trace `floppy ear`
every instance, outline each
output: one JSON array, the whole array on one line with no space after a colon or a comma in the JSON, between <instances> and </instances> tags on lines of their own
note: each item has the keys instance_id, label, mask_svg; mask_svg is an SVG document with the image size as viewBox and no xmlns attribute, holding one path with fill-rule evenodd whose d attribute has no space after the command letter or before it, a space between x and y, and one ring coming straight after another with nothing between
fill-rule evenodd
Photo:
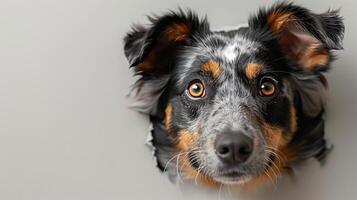
<instances>
[{"instance_id":1,"label":"floppy ear","mask_svg":"<svg viewBox=\"0 0 357 200\"><path fill-rule=\"evenodd\" d=\"M124 39L125 45L124 47L125 53L129 61L130 65L135 67L137 71L148 73L162 74L167 73L170 62L180 46L189 44L194 39L193 35L205 33L209 31L209 26L205 18L202 22L196 15L190 11L186 13L180 9L178 12L171 12L161 17L148 17L152 24L150 27L146 28L138 26L133 29Z\"/></svg>"},{"instance_id":2,"label":"floppy ear","mask_svg":"<svg viewBox=\"0 0 357 200\"><path fill-rule=\"evenodd\" d=\"M186 13L180 10L177 12L171 12L160 17L148 17L152 24L148 27L138 26L134 27L132 31L128 33L124 39L124 51L131 67L133 67L137 75L141 76L134 86L132 94L134 101L133 108L143 113L152 114L156 113L156 105L170 78L170 73L175 65L177 56L179 50L190 44L194 41L195 35L208 33L209 27L206 19L200 20L195 14L190 11Z\"/></svg>"},{"instance_id":3,"label":"floppy ear","mask_svg":"<svg viewBox=\"0 0 357 200\"><path fill-rule=\"evenodd\" d=\"M325 109L327 101L327 84L324 76L322 75L317 77L315 76L307 78L299 77L294 77L292 82L295 89L295 93L297 100L296 98L295 104L299 106L305 116L310 118L314 118L322 113Z\"/></svg>"},{"instance_id":4,"label":"floppy ear","mask_svg":"<svg viewBox=\"0 0 357 200\"><path fill-rule=\"evenodd\" d=\"M323 71L327 69L332 57L330 50L337 50L342 49L342 42L344 31L344 25L341 18L338 14L338 10L330 10L321 14L315 14L304 8L297 6L292 3L284 3L281 2L274 5L269 9L261 9L257 15L250 18L249 25L252 30L268 31L271 32L276 39L281 52L286 56L289 61L294 61L302 70L315 72L318 71Z\"/></svg>"},{"instance_id":5,"label":"floppy ear","mask_svg":"<svg viewBox=\"0 0 357 200\"><path fill-rule=\"evenodd\" d=\"M290 68L299 74L293 78L296 92L302 106L303 113L308 117L313 118L319 115L324 109L326 98L326 83L320 72L326 71L329 67L329 63L332 61L333 57L331 50L337 50L342 49L342 42L344 31L344 25L341 18L336 10L334 11L330 10L321 14L316 14L302 7L289 3L280 2L275 4L270 9L261 9L256 16L249 18L249 27L256 32L263 35L268 35L268 45L273 45L277 46L280 52L287 62ZM304 75L309 74L309 76Z\"/></svg>"}]
</instances>

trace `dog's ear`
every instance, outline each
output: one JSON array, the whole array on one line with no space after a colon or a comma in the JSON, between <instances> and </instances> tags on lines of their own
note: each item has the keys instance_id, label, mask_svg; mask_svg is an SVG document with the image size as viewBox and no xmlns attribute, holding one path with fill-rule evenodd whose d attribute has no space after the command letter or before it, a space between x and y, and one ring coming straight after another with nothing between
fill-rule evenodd
<instances>
[{"instance_id":1,"label":"dog's ear","mask_svg":"<svg viewBox=\"0 0 357 200\"><path fill-rule=\"evenodd\" d=\"M325 110L327 98L327 83L323 75L319 75L318 77L314 76L306 78L307 77L292 77L293 89L294 87L296 98L295 103L302 111L305 117L311 118L315 118L315 117L320 115Z\"/></svg>"},{"instance_id":2,"label":"dog's ear","mask_svg":"<svg viewBox=\"0 0 357 200\"><path fill-rule=\"evenodd\" d=\"M200 20L197 15L189 11L186 13L180 9L178 12L171 12L161 17L148 17L152 24L149 28L139 27L135 27L132 32L128 33L124 39L125 44L124 49L130 64L130 66L135 67L135 70L140 72L158 74L164 74L168 72L177 51L181 46L189 44L194 40L194 35L203 34L209 31L209 26L206 19Z\"/></svg>"},{"instance_id":3,"label":"dog's ear","mask_svg":"<svg viewBox=\"0 0 357 200\"><path fill-rule=\"evenodd\" d=\"M251 17L249 20L249 26L251 29L256 31L271 32L276 39L282 54L283 54L290 60L297 64L302 70L315 72L327 70L332 56L329 50L338 50L342 49L342 41L344 33L344 25L341 18L338 14L338 10L330 10L321 14L315 14L304 8L290 3L279 2L268 9L261 9L256 16Z\"/></svg>"},{"instance_id":4,"label":"dog's ear","mask_svg":"<svg viewBox=\"0 0 357 200\"><path fill-rule=\"evenodd\" d=\"M134 86L132 94L135 98L132 107L138 111L148 114L154 114L156 109L156 105L167 84L170 79L170 75L176 62L178 51L186 46L191 45L195 39L197 35L203 35L209 32L209 25L206 19L199 19L197 15L190 11L185 12L180 9L178 12L171 12L159 17L148 17L151 23L148 27L140 26L135 26L132 31L127 34L124 39L124 51L131 67L133 67L137 75L140 75L141 77Z\"/></svg>"}]
</instances>

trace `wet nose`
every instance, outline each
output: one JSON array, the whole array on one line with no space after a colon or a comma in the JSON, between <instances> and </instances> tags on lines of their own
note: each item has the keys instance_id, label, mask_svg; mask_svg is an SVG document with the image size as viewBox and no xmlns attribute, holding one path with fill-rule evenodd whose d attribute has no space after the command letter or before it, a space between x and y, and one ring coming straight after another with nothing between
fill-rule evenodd
<instances>
[{"instance_id":1,"label":"wet nose","mask_svg":"<svg viewBox=\"0 0 357 200\"><path fill-rule=\"evenodd\" d=\"M244 134L240 131L226 131L218 135L215 141L215 150L218 157L224 162L237 164L245 162L249 157L252 153L253 149L253 140Z\"/></svg>"}]
</instances>

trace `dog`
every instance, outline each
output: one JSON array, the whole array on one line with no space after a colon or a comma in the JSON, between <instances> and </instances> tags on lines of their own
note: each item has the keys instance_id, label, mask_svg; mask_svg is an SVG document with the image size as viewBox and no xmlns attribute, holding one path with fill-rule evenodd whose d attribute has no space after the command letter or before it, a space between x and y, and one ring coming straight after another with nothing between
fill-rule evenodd
<instances>
[{"instance_id":1,"label":"dog","mask_svg":"<svg viewBox=\"0 0 357 200\"><path fill-rule=\"evenodd\" d=\"M338 10L330 10L321 14L316 14L305 8L290 2L277 2L269 8L261 8L257 13L249 18L247 26L231 30L211 31L207 18L200 18L191 10L170 11L161 16L149 17L151 24L147 26L135 25L124 38L124 51L129 63L139 78L132 88L130 96L133 100L132 108L149 116L152 124L152 140L159 169L179 178L193 181L209 186L232 184L255 187L260 184L268 182L270 178L291 171L292 166L313 157L323 162L330 149L324 137L324 115L326 104L327 82L324 74L330 69L330 64L336 57L334 50L343 50L342 43L344 32L344 24Z\"/></svg>"}]
</instances>

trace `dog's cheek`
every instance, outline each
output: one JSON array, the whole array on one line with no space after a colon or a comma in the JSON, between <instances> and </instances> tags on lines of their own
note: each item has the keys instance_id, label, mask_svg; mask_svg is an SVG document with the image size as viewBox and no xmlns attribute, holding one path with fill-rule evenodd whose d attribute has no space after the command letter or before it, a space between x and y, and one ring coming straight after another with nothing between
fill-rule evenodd
<instances>
[{"instance_id":1,"label":"dog's cheek","mask_svg":"<svg viewBox=\"0 0 357 200\"><path fill-rule=\"evenodd\" d=\"M290 110L290 128L291 134L294 134L297 130L297 115L295 105L291 105Z\"/></svg>"},{"instance_id":2,"label":"dog's cheek","mask_svg":"<svg viewBox=\"0 0 357 200\"><path fill-rule=\"evenodd\" d=\"M186 155L184 155L179 158L179 165L180 165L179 169L182 173L183 172L185 173L180 175L183 176L183 175L185 176L180 178L182 178L196 182L207 187L213 188L214 189L220 186L220 184L210 177L203 174L202 175L202 171L199 171L195 168L190 165L188 156Z\"/></svg>"},{"instance_id":3,"label":"dog's cheek","mask_svg":"<svg viewBox=\"0 0 357 200\"><path fill-rule=\"evenodd\" d=\"M271 177L275 177L279 173L282 171L286 163L287 156L285 151L288 144L288 140L284 136L284 129L280 127L268 124L269 123L264 122L261 127L266 144L267 147L265 149L270 152L271 151L279 154L279 158L274 160L271 168L267 170L261 175L255 177L249 181L241 185L241 188L245 191L251 191L263 184L269 181L271 181Z\"/></svg>"},{"instance_id":4,"label":"dog's cheek","mask_svg":"<svg viewBox=\"0 0 357 200\"><path fill-rule=\"evenodd\" d=\"M274 126L267 123L263 123L262 128L264 136L264 137L266 141L267 148L272 149L279 150L287 144L287 140L285 139L283 135L284 133L284 129L280 127Z\"/></svg>"},{"instance_id":5,"label":"dog's cheek","mask_svg":"<svg viewBox=\"0 0 357 200\"><path fill-rule=\"evenodd\" d=\"M196 132L192 132L183 129L178 132L177 139L177 143L176 147L181 151L185 151L185 152L195 147L193 146L196 144L197 144L198 137L198 133Z\"/></svg>"},{"instance_id":6,"label":"dog's cheek","mask_svg":"<svg viewBox=\"0 0 357 200\"><path fill-rule=\"evenodd\" d=\"M284 128L289 129L290 124L289 120L290 116L289 111L291 103L288 98L284 97L277 97L276 99L272 100L266 106L264 114L265 121L269 124L272 124L277 125Z\"/></svg>"},{"instance_id":7,"label":"dog's cheek","mask_svg":"<svg viewBox=\"0 0 357 200\"><path fill-rule=\"evenodd\" d=\"M263 123L261 127L266 141L266 144L270 151L273 151L279 155L279 158L274 160L273 167L266 171L263 175L259 176L242 185L243 190L251 190L264 183L270 181L270 177L274 177L278 173L282 172L288 164L291 159L295 154L295 150L289 146L290 139L297 130L297 125L296 108L291 104L289 111L289 116L288 118L290 123L289 129L285 129L281 127L272 125L267 123Z\"/></svg>"},{"instance_id":8,"label":"dog's cheek","mask_svg":"<svg viewBox=\"0 0 357 200\"><path fill-rule=\"evenodd\" d=\"M178 152L181 153L177 160L179 166L180 174L181 178L197 182L208 187L215 188L218 186L218 183L211 178L205 175L198 171L198 168L193 167L190 160L188 152L196 152L198 147L200 138L198 131L193 131L186 129L179 129L174 122L176 120L180 120L175 117L175 107L171 105L167 107L166 112L167 115L166 118L171 129L171 135L175 142L175 146ZM195 156L201 157L196 154Z\"/></svg>"},{"instance_id":9,"label":"dog's cheek","mask_svg":"<svg viewBox=\"0 0 357 200\"><path fill-rule=\"evenodd\" d=\"M296 109L293 103L287 101L283 104L287 103L289 106L284 106L279 109L281 111L276 111L275 115L279 115L274 117L272 119L268 120L262 124L262 131L266 140L267 146L274 149L281 150L287 146L294 134L297 130L297 118Z\"/></svg>"},{"instance_id":10,"label":"dog's cheek","mask_svg":"<svg viewBox=\"0 0 357 200\"><path fill-rule=\"evenodd\" d=\"M188 151L193 148L193 147L197 142L198 137L197 132L191 132L185 129L178 130L177 132L175 131L176 127L173 121L174 114L173 113L174 109L173 108L172 102L169 102L165 109L165 118L164 120L166 128L170 138L174 140L175 146L180 156L178 156L176 161L178 164L180 172L184 172L185 176L180 178L191 179L189 180L195 179L199 182L205 185L210 186L214 185L213 181L211 181L202 175L190 164ZM179 175L182 176L182 174Z\"/></svg>"},{"instance_id":11,"label":"dog's cheek","mask_svg":"<svg viewBox=\"0 0 357 200\"><path fill-rule=\"evenodd\" d=\"M170 103L168 103L165 109L165 124L166 128L168 131L169 133L171 129L172 110L172 104Z\"/></svg>"},{"instance_id":12,"label":"dog's cheek","mask_svg":"<svg viewBox=\"0 0 357 200\"><path fill-rule=\"evenodd\" d=\"M182 153L180 157L179 155L178 161L181 169L185 176L184 178L189 180L193 180L198 182L206 186L214 188L217 187L217 183L211 178L204 175L191 165L189 158L189 154L187 152L191 151L195 151L195 146L197 145L198 139L199 136L197 132L191 132L187 130L183 129L178 132L176 146L178 150Z\"/></svg>"}]
</instances>

